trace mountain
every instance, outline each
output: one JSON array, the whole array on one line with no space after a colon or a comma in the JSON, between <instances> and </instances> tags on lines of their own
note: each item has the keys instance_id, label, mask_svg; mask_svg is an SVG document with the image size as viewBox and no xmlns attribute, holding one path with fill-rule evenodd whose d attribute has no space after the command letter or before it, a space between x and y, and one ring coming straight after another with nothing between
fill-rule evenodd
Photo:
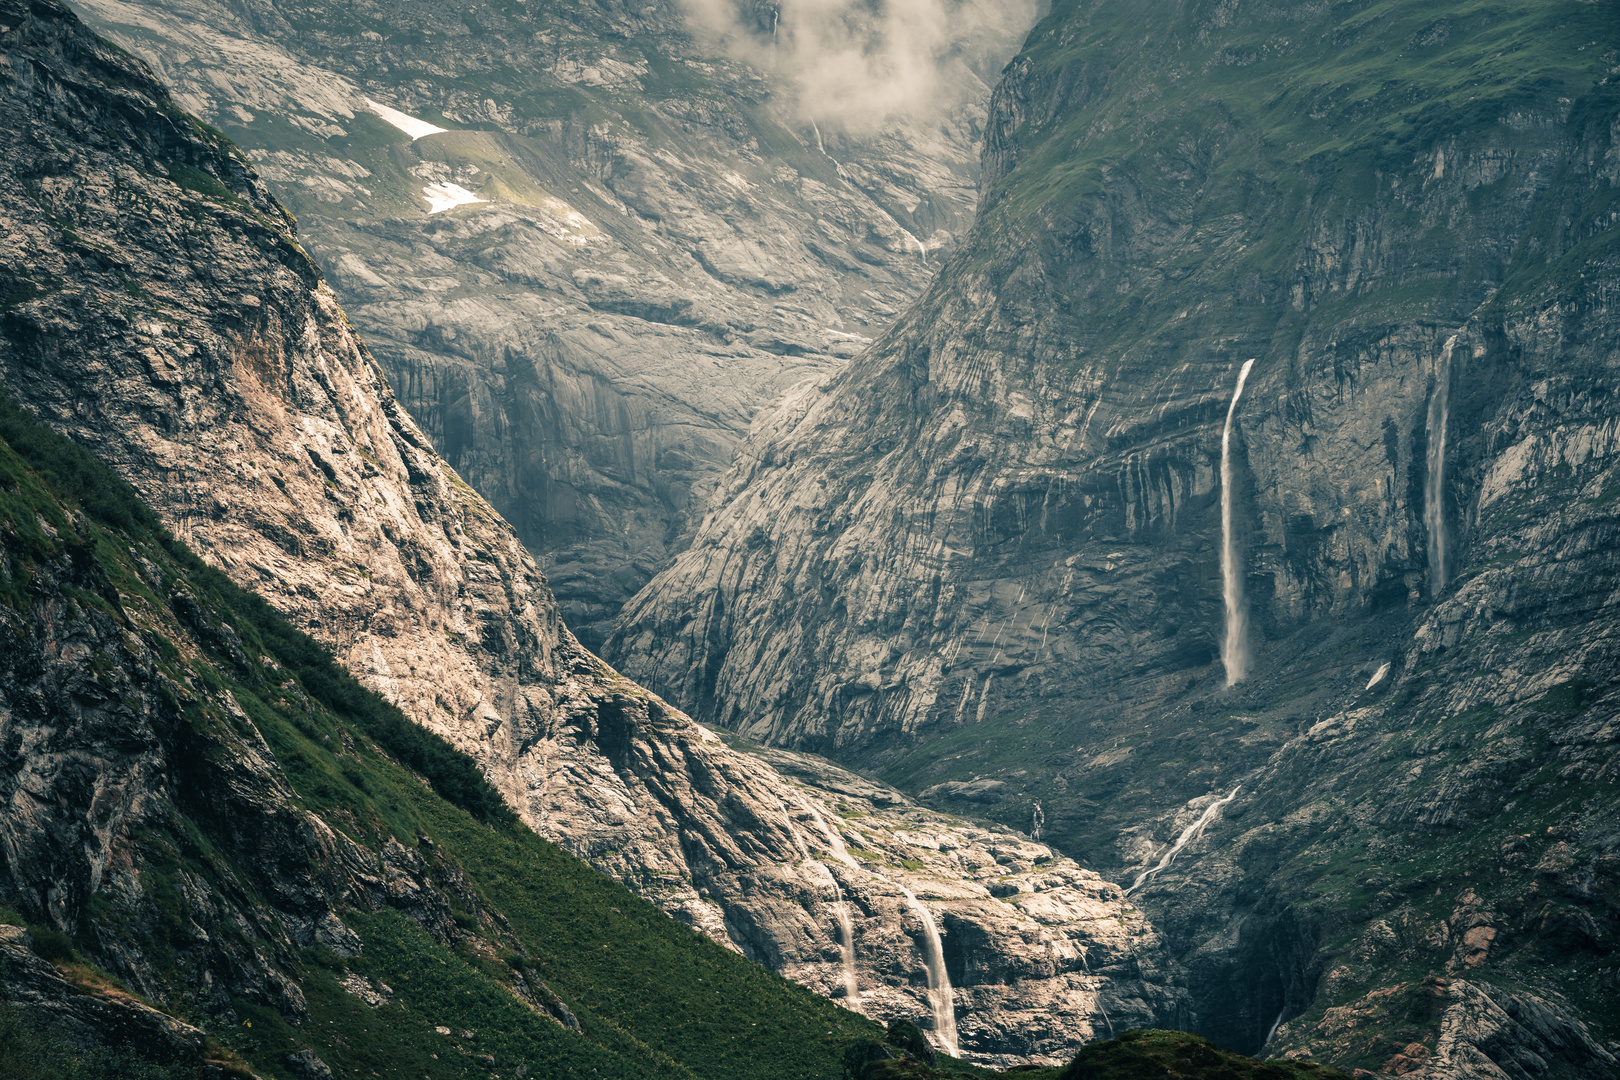
<instances>
[{"instance_id":1,"label":"mountain","mask_svg":"<svg viewBox=\"0 0 1620 1080\"><path fill-rule=\"evenodd\" d=\"M292 222L239 147L181 110L141 63L96 38L59 5L0 5L9 65L0 102L0 380L27 410L113 468L187 549L320 644L365 688L472 760L521 822L723 945L884 1021L919 1021L941 1045L985 1064L1063 1063L1087 1040L1125 1027L1182 1022L1187 997L1154 929L1124 903L1119 886L1010 829L927 810L896 791L803 756L735 748L591 656L568 631L542 573L511 527L442 459L400 403L301 245ZM22 878L7 886L22 915L61 934L79 929L79 906L57 911ZM22 688L5 705L32 734L51 721ZM100 870L86 871L71 904L101 904ZM125 979L130 964L93 949L95 961ZM273 742L259 772L291 769ZM143 740L112 725L105 738Z\"/></svg>"},{"instance_id":2,"label":"mountain","mask_svg":"<svg viewBox=\"0 0 1620 1080\"><path fill-rule=\"evenodd\" d=\"M1025 21L1000 33L963 37L940 62L937 103L880 127L851 128L836 114L808 115L787 77L739 60L738 44L694 32L684 4L482 3L455 9L388 4L228 3L223 0L88 0L77 8L103 34L147 61L185 109L228 133L300 223L300 235L409 412L445 459L509 521L544 564L570 629L594 649L623 604L675 552L756 413L797 382L826 374L877 334L925 285L939 256L970 223L988 85L1033 20L1033 5L1013 3L1000 18ZM757 19L730 36L764 49Z\"/></svg>"},{"instance_id":3,"label":"mountain","mask_svg":"<svg viewBox=\"0 0 1620 1080\"><path fill-rule=\"evenodd\" d=\"M3 662L5 851L0 934L4 1012L101 1046L109 1076L167 1069L167 1075L327 1077L360 1072L448 1077L543 1064L548 1076L835 1075L843 1044L875 1027L698 935L520 825L470 761L350 679L317 644L193 555L109 469L8 402L0 408L0 505L5 573Z\"/></svg>"},{"instance_id":4,"label":"mountain","mask_svg":"<svg viewBox=\"0 0 1620 1080\"><path fill-rule=\"evenodd\" d=\"M1196 1029L1224 1044L1415 1076L1610 1075L1619 1046L1614 965L1620 835L1615 790L1616 273L1620 14L1612 3L1254 5L1064 0L1038 25L996 89L986 130L978 217L920 300L862 356L758 422L690 545L628 605L603 655L701 719L758 741L856 762L937 807L985 813L1046 840L1132 889L1187 971Z\"/></svg>"}]
</instances>

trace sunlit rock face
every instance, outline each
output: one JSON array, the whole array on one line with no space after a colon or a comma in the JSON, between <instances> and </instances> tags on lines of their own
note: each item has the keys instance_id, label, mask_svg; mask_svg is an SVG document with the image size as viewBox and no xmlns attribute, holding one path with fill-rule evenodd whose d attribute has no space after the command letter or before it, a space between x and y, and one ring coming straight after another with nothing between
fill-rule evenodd
<instances>
[{"instance_id":1,"label":"sunlit rock face","mask_svg":"<svg viewBox=\"0 0 1620 1080\"><path fill-rule=\"evenodd\" d=\"M94 0L80 7L95 26L153 66L184 107L230 134L301 222L301 235L406 407L447 462L502 513L545 564L567 622L587 646L599 646L620 606L680 547L755 414L800 381L825 375L876 337L919 292L971 219L989 87L1033 20L1033 8L1000 8L924 3L900 22L827 21L837 6L783 14L780 36L745 10L579 3L439 9L368 3L336 12L318 5Z\"/></svg>"},{"instance_id":2,"label":"sunlit rock face","mask_svg":"<svg viewBox=\"0 0 1620 1080\"><path fill-rule=\"evenodd\" d=\"M704 720L762 742L835 755L944 806L1030 828L1038 802L1050 843L1125 883L1154 864L1212 799L1243 791L1173 863L1135 893L1188 967L1199 1029L1252 1052L1280 1020L1277 1048L1320 1048L1356 1068L1381 1069L1401 1049L1325 1026L1321 1013L1413 979L1409 965L1452 979L1457 896L1489 877L1495 936L1484 961L1532 997L1549 962L1575 1013L1602 949L1561 953L1549 914L1571 904L1596 926L1615 916L1613 791L1615 360L1615 28L1584 4L1559 4L1498 19L1469 10L1098 3L1057 3L997 86L986 131L979 217L921 300L857 361L760 419L688 549L635 597L604 650L623 670ZM1248 676L1227 689L1221 565L1224 494L1254 659ZM1595 891L1559 891L1533 872L1550 831L1574 846ZM1350 957L1376 912L1426 927L1397 949ZM1221 484L1221 435L1241 371L1255 361L1231 424L1230 489ZM1533 834L1526 864L1480 854ZM1443 1008L1409 1029L1436 1054ZM1571 1049L1570 1069L1606 1067Z\"/></svg>"},{"instance_id":3,"label":"sunlit rock face","mask_svg":"<svg viewBox=\"0 0 1620 1080\"><path fill-rule=\"evenodd\" d=\"M0 69L0 253L6 308L0 326L0 376L8 393L117 469L196 552L328 646L361 681L476 758L511 806L537 830L731 947L884 1020L902 1016L933 1030L927 923L935 925L962 1051L983 1062L1058 1061L1113 1025L1175 1022L1186 1006L1156 933L1111 883L1004 827L974 824L916 806L900 793L808 758L736 750L589 654L567 630L545 578L513 529L441 457L398 399L299 242L293 223L241 153L179 111L149 74L86 32L64 9L6 13L8 46L29 65ZM75 749L116 774L116 755L92 741ZM132 776L147 766L139 743L124 750ZM28 829L48 862L50 829ZM257 775L280 784L272 755Z\"/></svg>"}]
</instances>

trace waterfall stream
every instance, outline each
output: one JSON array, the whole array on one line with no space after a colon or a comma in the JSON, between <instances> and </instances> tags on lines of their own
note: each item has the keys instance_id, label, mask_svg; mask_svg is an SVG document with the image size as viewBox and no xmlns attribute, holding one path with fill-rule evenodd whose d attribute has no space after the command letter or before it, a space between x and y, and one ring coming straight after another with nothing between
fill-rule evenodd
<instances>
[{"instance_id":1,"label":"waterfall stream","mask_svg":"<svg viewBox=\"0 0 1620 1080\"><path fill-rule=\"evenodd\" d=\"M1451 358L1458 335L1452 334L1445 342L1437 365L1435 390L1430 400L1427 421L1427 473L1425 483L1424 519L1428 534L1428 554L1431 596L1439 596L1449 579L1448 542L1444 510L1446 443L1449 414L1449 387L1451 379Z\"/></svg>"},{"instance_id":2,"label":"waterfall stream","mask_svg":"<svg viewBox=\"0 0 1620 1080\"><path fill-rule=\"evenodd\" d=\"M1219 810L1232 801L1239 792L1240 787L1235 787L1228 796L1211 804L1198 819L1186 828L1156 865L1140 873L1131 886L1124 891L1124 895L1128 896L1152 877L1164 870L1181 850L1201 833Z\"/></svg>"},{"instance_id":3,"label":"waterfall stream","mask_svg":"<svg viewBox=\"0 0 1620 1080\"><path fill-rule=\"evenodd\" d=\"M945 965L940 936L931 914L905 885L895 883L918 915L925 929L924 960L928 975L929 995L933 1009L934 1031L946 1052L954 1057L958 1055L958 1039L955 1021L953 992Z\"/></svg>"},{"instance_id":4,"label":"waterfall stream","mask_svg":"<svg viewBox=\"0 0 1620 1080\"><path fill-rule=\"evenodd\" d=\"M843 980L846 994L845 1007L853 1010L858 1009L859 988L856 974L853 929L853 925L840 887L840 896L835 905L834 910L841 934L840 950Z\"/></svg>"},{"instance_id":5,"label":"waterfall stream","mask_svg":"<svg viewBox=\"0 0 1620 1080\"><path fill-rule=\"evenodd\" d=\"M925 931L923 957L928 979L928 993L934 1021L934 1032L943 1050L954 1057L959 1054L953 992L944 960L941 939L931 913L906 886L897 882L890 882L897 887L920 918ZM841 951L844 957L846 986L852 1001L858 995L854 964L853 927L847 923L848 913L841 899L837 909L846 944ZM859 865L848 853L847 846L839 835L814 808L802 802L825 834L835 858L852 869Z\"/></svg>"},{"instance_id":6,"label":"waterfall stream","mask_svg":"<svg viewBox=\"0 0 1620 1080\"><path fill-rule=\"evenodd\" d=\"M1251 358L1242 365L1223 429L1221 449L1221 513L1222 535L1221 564L1225 613L1225 634L1222 644L1222 659L1226 672L1226 685L1232 686L1247 675L1250 662L1248 639L1248 617L1244 592L1244 578L1233 533L1234 499L1234 482L1230 451L1231 435L1235 416L1245 383L1255 361Z\"/></svg>"},{"instance_id":7,"label":"waterfall stream","mask_svg":"<svg viewBox=\"0 0 1620 1080\"><path fill-rule=\"evenodd\" d=\"M843 981L846 993L845 1006L858 1012L859 988L855 962L854 933L853 924L843 892L842 884L834 873L833 880L839 895L833 908L840 932L840 951ZM824 834L835 858L848 867L855 868L859 865L848 853L847 846L816 809L799 799L800 804L810 813Z\"/></svg>"}]
</instances>

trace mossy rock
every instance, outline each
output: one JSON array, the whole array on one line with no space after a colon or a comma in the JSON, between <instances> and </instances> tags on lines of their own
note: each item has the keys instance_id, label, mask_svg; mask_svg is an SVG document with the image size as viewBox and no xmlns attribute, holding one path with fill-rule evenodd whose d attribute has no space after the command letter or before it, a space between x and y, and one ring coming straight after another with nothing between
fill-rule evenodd
<instances>
[{"instance_id":1,"label":"mossy rock","mask_svg":"<svg viewBox=\"0 0 1620 1080\"><path fill-rule=\"evenodd\" d=\"M1349 1080L1347 1073L1313 1063L1290 1061L1262 1061L1220 1048L1201 1037L1185 1032L1145 1029L1125 1032L1112 1041L1087 1045L1061 1074L1059 1080L1237 1080Z\"/></svg>"}]
</instances>

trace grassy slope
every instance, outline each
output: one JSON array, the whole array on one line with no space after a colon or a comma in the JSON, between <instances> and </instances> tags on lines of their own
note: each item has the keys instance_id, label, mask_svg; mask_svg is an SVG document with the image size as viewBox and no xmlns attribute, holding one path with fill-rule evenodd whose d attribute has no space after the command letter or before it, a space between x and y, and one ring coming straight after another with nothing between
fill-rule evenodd
<instances>
[{"instance_id":1,"label":"grassy slope","mask_svg":"<svg viewBox=\"0 0 1620 1080\"><path fill-rule=\"evenodd\" d=\"M1600 84L1616 54L1620 9L1612 0L1509 4L1495 0L1455 0L1439 6L1381 0L1234 12L1212 2L1060 0L1030 38L1023 59L1050 87L1074 74L1090 92L1074 95L1052 122L1037 114L1014 133L1017 165L993 190L982 222L985 237L1037 237L1050 272L1061 281L1073 252L1054 252L1051 241L1083 225L1109 189L1139 188L1146 204L1164 211L1174 240L1125 270L1125 279L1068 310L1076 342L1090 349L1125 350L1134 343L1191 348L1202 337L1248 336L1283 356L1295 345L1306 320L1265 288L1285 285L1303 252L1311 224L1342 208L1347 221L1397 173L1409 173L1459 133L1489 127L1504 137L1514 117L1602 110L1617 88ZM1454 267L1436 263L1412 268L1398 286L1316 299L1311 321L1445 311L1484 275L1482 267ZM1441 253L1468 240L1445 221L1422 220L1415 211L1391 223L1411 246ZM1597 195L1557 228L1568 237L1602 234L1615 196ZM966 258L995 276L1006 252L999 238L981 244ZM1520 268L1498 301L1541 283L1550 267ZM1196 313L1201 294L1212 288L1223 299L1214 321ZM1244 279L1260 283L1259 290L1236 288ZM1613 244L1612 228L1596 243ZM1479 197L1500 196L1486 184Z\"/></svg>"},{"instance_id":2,"label":"grassy slope","mask_svg":"<svg viewBox=\"0 0 1620 1080\"><path fill-rule=\"evenodd\" d=\"M307 639L170 538L126 484L79 449L6 404L0 408L0 525L18 539L20 556L0 602L17 609L28 603L30 562L59 558L70 546L91 553L142 637L159 644L164 672L232 694L267 740L301 804L367 848L431 836L433 857L462 871L483 909L506 922L464 911L456 918L467 934L451 949L394 911L346 916L367 944L362 956L346 961L321 949L307 950L297 964L312 1014L295 1029L270 1010L239 999L232 1004L248 1025L213 1032L264 1075L286 1075L285 1052L309 1046L342 1074L446 1078L487 1074L476 1055L493 1054L497 1068L527 1062L533 1075L783 1078L836 1077L845 1042L877 1032L872 1024L714 944L509 819L476 784L455 785L468 761L426 733L413 745L385 728L391 709L359 688ZM139 837L136 854L149 900L160 913L181 875L220 886L251 877L222 854L214 822L177 816L171 829ZM233 625L258 663L246 673L217 656L189 656L167 598L154 595L135 569L133 552L163 568L173 588L182 584ZM143 935L142 953L164 975L171 1005L208 1025L191 1001L180 920L153 935L106 909L88 917L79 939L124 933ZM546 982L583 1024L584 1038L521 1004L507 989L519 967ZM397 992L393 1002L373 1011L337 985L345 968L385 982ZM417 757L460 806L431 789L378 745L388 741ZM186 714L193 725L233 724L229 714L204 703ZM117 617L107 596L75 589L71 602ZM42 519L61 535L54 540L38 525Z\"/></svg>"}]
</instances>

